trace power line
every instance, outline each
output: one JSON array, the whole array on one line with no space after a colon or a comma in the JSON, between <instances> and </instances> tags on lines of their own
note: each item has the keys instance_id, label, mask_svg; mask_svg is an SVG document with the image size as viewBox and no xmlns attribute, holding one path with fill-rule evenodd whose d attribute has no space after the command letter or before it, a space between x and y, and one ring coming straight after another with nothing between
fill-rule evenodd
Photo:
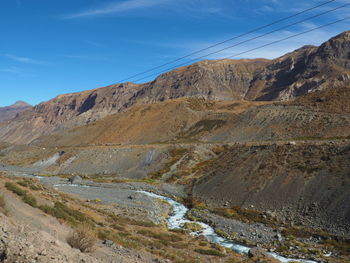
<instances>
[{"instance_id":1,"label":"power line","mask_svg":"<svg viewBox=\"0 0 350 263\"><path fill-rule=\"evenodd\" d=\"M302 14L313 10L331 3L337 1L335 0L332 0L325 2L313 7L304 10L294 14L265 25L254 29L245 33L239 35L204 48L193 52L189 54L161 65L152 68L144 71L123 79L117 82L117 83L121 83L125 81L155 70L174 63L202 52L213 48L231 41L242 37L258 31L271 26L287 20Z\"/></svg>"},{"instance_id":2,"label":"power line","mask_svg":"<svg viewBox=\"0 0 350 263\"><path fill-rule=\"evenodd\" d=\"M230 59L234 57L240 56L240 55L248 53L265 47L268 46L293 38L298 36L306 34L311 32L325 27L330 26L334 24L342 22L350 19L350 17L346 17L346 18L338 20L334 22L329 23L315 28L302 32L288 37L278 40L272 42L255 48L239 53L236 54L225 58L226 59Z\"/></svg>"},{"instance_id":3,"label":"power line","mask_svg":"<svg viewBox=\"0 0 350 263\"><path fill-rule=\"evenodd\" d=\"M168 68L159 72L148 75L139 79L135 80L135 82L157 75L164 73L182 66L187 65L187 64L212 55L219 53L223 51L243 44L257 39L276 32L290 27L301 23L306 21L323 15L348 6L350 6L350 4L345 4L345 5L335 8L314 16L304 19L286 26L280 28L269 32L247 40L240 42L236 44L219 50L196 58L191 60L184 63L179 64L170 68Z\"/></svg>"}]
</instances>

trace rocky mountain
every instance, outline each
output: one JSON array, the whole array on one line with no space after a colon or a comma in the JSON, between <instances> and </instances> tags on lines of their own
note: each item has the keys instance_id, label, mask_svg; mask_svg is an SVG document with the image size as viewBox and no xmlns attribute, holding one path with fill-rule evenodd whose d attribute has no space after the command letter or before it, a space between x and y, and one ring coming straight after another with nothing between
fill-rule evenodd
<instances>
[{"instance_id":1,"label":"rocky mountain","mask_svg":"<svg viewBox=\"0 0 350 263\"><path fill-rule=\"evenodd\" d=\"M179 143L183 142L190 143L200 142L211 143L224 143L243 142L301 140L305 139L350 138L350 87L323 90L308 94L290 102L259 102L237 101L209 101L202 99L176 99L150 104L136 105L128 111L111 115L90 124L62 131L58 131L46 136L41 137L34 141L34 144L42 146L76 146L99 145L167 143L174 142Z\"/></svg>"},{"instance_id":2,"label":"rocky mountain","mask_svg":"<svg viewBox=\"0 0 350 263\"><path fill-rule=\"evenodd\" d=\"M17 101L16 103L10 106L4 107L0 107L0 122L7 121L13 119L19 113L29 109L33 107L29 104L25 102L21 101Z\"/></svg>"},{"instance_id":3,"label":"rocky mountain","mask_svg":"<svg viewBox=\"0 0 350 263\"><path fill-rule=\"evenodd\" d=\"M245 99L254 100L289 100L302 95L319 90L336 87L340 87L350 83L350 30L330 39L319 47L307 46L279 58L273 61L257 75Z\"/></svg>"},{"instance_id":4,"label":"rocky mountain","mask_svg":"<svg viewBox=\"0 0 350 263\"><path fill-rule=\"evenodd\" d=\"M350 64L349 60L350 46L350 31L341 34L324 43L319 47L307 46L297 50L271 61L263 59L249 60L230 60L204 61L185 67L180 68L161 75L152 82L141 84L125 83L77 93L61 95L47 102L42 103L27 111L20 114L8 124L0 124L0 140L13 143L28 143L41 136L53 132L72 128L93 122L111 114L128 110L131 106L159 102L172 99L183 98L201 98L209 100L217 100L282 101L291 100L297 97L314 91L346 86L350 83Z\"/></svg>"}]
</instances>

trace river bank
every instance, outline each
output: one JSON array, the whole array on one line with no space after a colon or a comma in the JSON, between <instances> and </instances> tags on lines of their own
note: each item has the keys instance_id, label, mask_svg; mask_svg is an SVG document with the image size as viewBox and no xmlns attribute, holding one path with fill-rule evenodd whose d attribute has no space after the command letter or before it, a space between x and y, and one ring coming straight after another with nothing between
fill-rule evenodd
<instances>
[{"instance_id":1,"label":"river bank","mask_svg":"<svg viewBox=\"0 0 350 263\"><path fill-rule=\"evenodd\" d=\"M187 196L182 186L167 184L152 184L140 182L99 183L92 181L79 179L73 183L68 179L54 176L34 176L30 174L24 174L16 173L15 176L31 178L35 177L45 184L55 188L60 191L73 196L88 203L95 204L97 203L110 205L114 213L139 220L142 219L153 222L158 225L166 226L169 222L168 216L174 208L174 203L170 204L168 203L180 201ZM242 246L243 250L234 250L237 251L247 253L252 246L263 247L272 253L277 252L290 258L311 259L318 262L333 262L328 256L332 254L327 250L320 250L322 255L313 253L313 247L318 247L319 240L304 240L308 249L294 249L301 243L292 243L290 237L286 237L281 234L281 231L260 223L251 224L225 218L208 211L191 210L187 215L187 207L182 220L195 219L211 228L209 235L215 234L215 240L219 239L221 241L213 243L225 244L233 242L235 245L246 244L249 246ZM288 249L285 251L278 249L289 245ZM146 192L156 196L145 196ZM221 236L216 236L217 232Z\"/></svg>"},{"instance_id":2,"label":"river bank","mask_svg":"<svg viewBox=\"0 0 350 263\"><path fill-rule=\"evenodd\" d=\"M81 182L78 184L69 183L68 180L56 177L36 177L41 181L54 187L60 191L76 196L83 200L110 204L122 210L124 215L143 215L146 219L158 224L167 224L170 229L182 229L186 223L193 222L187 218L188 209L183 205L171 198L180 199L185 194L173 185L165 185L159 186L142 183L122 183L114 184L96 183L91 181ZM239 253L243 253L247 254L252 247L238 244L238 239L223 237L216 233L224 233L226 232L216 225L219 221L222 228L231 231L231 233L240 232L241 239L246 243L255 244L269 244L276 240L280 241L280 234L275 230L262 224L248 224L234 220L225 219L211 213L201 214L197 212L193 214L205 222L196 221L202 228L202 230L191 233L196 236L205 236L209 241L233 250ZM298 262L313 263L317 261L306 260L304 255L299 255L305 259L289 259L272 252L269 254L282 262ZM166 202L158 202L162 200ZM167 217L170 213L170 218ZM209 225L203 222L209 223Z\"/></svg>"}]
</instances>

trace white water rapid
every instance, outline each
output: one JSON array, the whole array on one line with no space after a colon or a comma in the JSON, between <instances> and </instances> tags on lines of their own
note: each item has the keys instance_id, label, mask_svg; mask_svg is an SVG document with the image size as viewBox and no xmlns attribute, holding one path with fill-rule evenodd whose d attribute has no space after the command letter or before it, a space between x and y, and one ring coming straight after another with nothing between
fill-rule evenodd
<instances>
[{"instance_id":1,"label":"white water rapid","mask_svg":"<svg viewBox=\"0 0 350 263\"><path fill-rule=\"evenodd\" d=\"M136 191L151 197L163 200L169 203L172 207L173 211L167 222L169 229L179 229L183 228L184 224L187 223L194 222L185 218L187 213L189 209L182 204L173 200L173 199L152 193L144 191ZM251 248L241 245L235 243L229 240L227 240L215 233L214 229L210 226L202 222L196 222L194 223L200 224L203 229L197 232L192 232L191 234L196 236L201 235L205 236L210 242L215 243L239 253L247 254ZM298 259L290 259L280 256L275 253L269 253L270 255L284 263L292 262L309 263L318 263L310 260Z\"/></svg>"}]
</instances>

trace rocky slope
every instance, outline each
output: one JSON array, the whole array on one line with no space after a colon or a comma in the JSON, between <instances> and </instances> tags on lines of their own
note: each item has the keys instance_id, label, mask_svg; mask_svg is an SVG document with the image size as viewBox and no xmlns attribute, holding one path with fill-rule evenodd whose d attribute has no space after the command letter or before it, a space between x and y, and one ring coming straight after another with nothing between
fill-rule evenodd
<instances>
[{"instance_id":1,"label":"rocky slope","mask_svg":"<svg viewBox=\"0 0 350 263\"><path fill-rule=\"evenodd\" d=\"M349 83L350 79L350 64L349 60L350 46L350 30L330 39L319 47L307 46L279 58L273 61L256 76L256 80L253 84L255 86L257 82L259 87L250 89L246 97L247 99L262 100L289 100L301 95L324 89L343 86Z\"/></svg>"},{"instance_id":2,"label":"rocky slope","mask_svg":"<svg viewBox=\"0 0 350 263\"><path fill-rule=\"evenodd\" d=\"M4 107L0 107L0 122L7 121L12 119L15 118L18 113L31 109L32 107L31 105L25 102L21 101L17 101L16 103L10 106Z\"/></svg>"},{"instance_id":3,"label":"rocky slope","mask_svg":"<svg viewBox=\"0 0 350 263\"><path fill-rule=\"evenodd\" d=\"M213 207L240 207L262 211L272 211L293 224L311 226L315 228L320 227L325 230L337 233L346 237L350 229L350 219L349 194L350 190L349 173L349 163L350 149L348 144L321 145L303 144L301 145L267 145L263 146L231 147L220 154L218 158L209 164L203 171L203 177L196 182L193 191L194 197L204 201Z\"/></svg>"},{"instance_id":4,"label":"rocky slope","mask_svg":"<svg viewBox=\"0 0 350 263\"><path fill-rule=\"evenodd\" d=\"M47 136L43 136L34 141L33 144L41 147L103 145L117 145L163 143L194 143L198 142L211 143L227 143L257 141L277 141L341 139L350 138L350 88L334 88L308 94L290 102L279 102L275 103L238 101L212 101L197 99L183 99L169 100L165 102L135 106L128 111L109 116L93 123L64 131L55 132Z\"/></svg>"},{"instance_id":5,"label":"rocky slope","mask_svg":"<svg viewBox=\"0 0 350 263\"><path fill-rule=\"evenodd\" d=\"M44 134L59 130L75 127L92 122L108 115L126 110L134 105L158 102L166 100L186 97L201 98L212 100L256 100L273 101L290 100L301 95L316 91L330 88L346 86L349 82L350 71L349 64L350 40L350 32L345 32L328 41L319 47L307 46L271 61L261 59L253 60L234 60L204 61L163 74L154 81L140 85L130 83L120 84L78 93L61 95L52 100L39 104L30 110L18 115L11 123L0 125L0 140L15 143L28 143Z\"/></svg>"}]
</instances>

